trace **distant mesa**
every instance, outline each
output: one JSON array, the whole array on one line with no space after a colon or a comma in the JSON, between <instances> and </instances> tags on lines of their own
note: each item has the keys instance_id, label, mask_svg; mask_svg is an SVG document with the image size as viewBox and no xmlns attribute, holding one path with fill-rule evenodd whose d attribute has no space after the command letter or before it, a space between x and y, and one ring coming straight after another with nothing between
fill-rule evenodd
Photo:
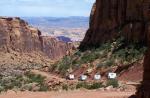
<instances>
[{"instance_id":1,"label":"distant mesa","mask_svg":"<svg viewBox=\"0 0 150 98\"><path fill-rule=\"evenodd\" d=\"M57 36L56 38L61 41L68 43L68 42L72 42L73 41L69 38L64 36Z\"/></svg>"},{"instance_id":2,"label":"distant mesa","mask_svg":"<svg viewBox=\"0 0 150 98\"><path fill-rule=\"evenodd\" d=\"M71 16L73 17L21 17L32 25L34 26L38 26L42 27L40 26L47 27L52 27L61 28L59 27L66 28L80 28L78 27L83 28L88 28L89 21L89 17Z\"/></svg>"},{"instance_id":3,"label":"distant mesa","mask_svg":"<svg viewBox=\"0 0 150 98\"><path fill-rule=\"evenodd\" d=\"M42 30L42 35L48 35L58 37L59 40L66 42L70 42L68 38L70 38L70 40L74 42L81 41L82 41L89 26L88 27L89 21L89 17L82 17L76 16L78 17L59 17L61 18L55 17L24 17L22 18L29 22L29 24L33 26L38 28L41 32ZM66 38L63 37L68 37Z\"/></svg>"}]
</instances>

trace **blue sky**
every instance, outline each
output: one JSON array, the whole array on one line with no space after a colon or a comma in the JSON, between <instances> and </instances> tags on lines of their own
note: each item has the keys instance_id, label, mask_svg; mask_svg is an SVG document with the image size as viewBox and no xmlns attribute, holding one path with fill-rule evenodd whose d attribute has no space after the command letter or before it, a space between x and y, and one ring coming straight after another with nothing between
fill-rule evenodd
<instances>
[{"instance_id":1,"label":"blue sky","mask_svg":"<svg viewBox=\"0 0 150 98\"><path fill-rule=\"evenodd\" d=\"M95 0L0 0L0 16L14 16L25 17L29 16L39 17L43 16L58 17L78 16L89 16L90 14L91 8Z\"/></svg>"}]
</instances>

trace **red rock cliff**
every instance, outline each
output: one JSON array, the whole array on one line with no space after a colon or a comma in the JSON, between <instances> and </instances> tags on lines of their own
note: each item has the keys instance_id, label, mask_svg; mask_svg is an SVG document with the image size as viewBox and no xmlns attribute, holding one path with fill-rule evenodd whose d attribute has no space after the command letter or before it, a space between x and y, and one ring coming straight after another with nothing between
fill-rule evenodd
<instances>
[{"instance_id":1,"label":"red rock cliff","mask_svg":"<svg viewBox=\"0 0 150 98\"><path fill-rule=\"evenodd\" d=\"M97 47L98 46L102 43L106 41L111 40L120 35L124 36L127 40L128 42L131 41L138 41L142 43L145 43L146 41L146 30L147 22L145 21L149 20L150 16L150 11L149 13L150 7L150 0L96 0L96 2L93 7L91 14L90 21L90 27L86 34L86 35L80 46L80 49L92 46L93 48L93 46Z\"/></svg>"},{"instance_id":2,"label":"red rock cliff","mask_svg":"<svg viewBox=\"0 0 150 98\"><path fill-rule=\"evenodd\" d=\"M136 98L150 98L150 43L149 39L150 31L150 0L96 0L96 2L93 7L91 14L90 21L90 27L86 34L86 35L79 48L82 50L83 49L87 49L91 47L97 47L101 45L101 43L105 42L109 40L110 41L119 36L124 36L127 42L136 41L137 43L137 41L141 43L141 45L147 44L149 46L148 51L146 54L145 60L144 63L144 73L142 85L139 89L137 95L138 97Z\"/></svg>"},{"instance_id":3,"label":"red rock cliff","mask_svg":"<svg viewBox=\"0 0 150 98\"><path fill-rule=\"evenodd\" d=\"M2 50L8 51L10 49L21 52L28 52L32 51L41 50L40 48L41 48L40 36L41 32L36 29L29 27L26 22L18 18L0 18L0 46Z\"/></svg>"},{"instance_id":4,"label":"red rock cliff","mask_svg":"<svg viewBox=\"0 0 150 98\"><path fill-rule=\"evenodd\" d=\"M46 55L52 59L57 59L61 58L65 55L71 50L72 46L69 44L58 41L57 40L57 39L49 37L43 37L41 36L41 32L39 30L29 26L25 21L20 19L21 18L13 18L5 17L1 17L0 20L0 50L3 51L8 52L12 50L15 51L23 53L25 52L32 53L34 51L41 52L41 51Z\"/></svg>"},{"instance_id":5,"label":"red rock cliff","mask_svg":"<svg viewBox=\"0 0 150 98\"><path fill-rule=\"evenodd\" d=\"M71 51L72 51L73 45L70 43L65 43L61 41L59 41L55 38L48 36L42 36L42 51L48 55L50 57L55 59L59 59L66 55L70 55Z\"/></svg>"}]
</instances>

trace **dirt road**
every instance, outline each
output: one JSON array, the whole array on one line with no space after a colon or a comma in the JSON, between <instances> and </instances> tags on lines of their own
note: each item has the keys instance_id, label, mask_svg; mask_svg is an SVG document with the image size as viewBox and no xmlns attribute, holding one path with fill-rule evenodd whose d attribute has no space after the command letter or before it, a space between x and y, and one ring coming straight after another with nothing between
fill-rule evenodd
<instances>
[{"instance_id":1,"label":"dirt road","mask_svg":"<svg viewBox=\"0 0 150 98\"><path fill-rule=\"evenodd\" d=\"M133 92L110 92L94 91L72 91L64 92L66 91L60 92L19 92L17 93L10 91L9 92L1 94L0 97L1 98L127 98L131 95L135 93Z\"/></svg>"}]
</instances>

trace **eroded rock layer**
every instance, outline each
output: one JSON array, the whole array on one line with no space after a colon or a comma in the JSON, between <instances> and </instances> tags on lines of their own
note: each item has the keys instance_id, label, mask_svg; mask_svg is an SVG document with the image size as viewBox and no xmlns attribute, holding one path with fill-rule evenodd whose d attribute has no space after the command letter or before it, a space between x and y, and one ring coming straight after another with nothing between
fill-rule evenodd
<instances>
[{"instance_id":1,"label":"eroded rock layer","mask_svg":"<svg viewBox=\"0 0 150 98\"><path fill-rule=\"evenodd\" d=\"M41 32L39 30L29 26L25 21L20 19L21 18L14 18L4 17L0 17L0 50L5 52L16 51L22 53L26 53L24 52L30 53L37 52L43 52L44 54L52 59L57 59L61 58L67 54L72 48L72 46L70 44L61 42L54 38L49 37L45 37L41 36Z\"/></svg>"}]
</instances>

